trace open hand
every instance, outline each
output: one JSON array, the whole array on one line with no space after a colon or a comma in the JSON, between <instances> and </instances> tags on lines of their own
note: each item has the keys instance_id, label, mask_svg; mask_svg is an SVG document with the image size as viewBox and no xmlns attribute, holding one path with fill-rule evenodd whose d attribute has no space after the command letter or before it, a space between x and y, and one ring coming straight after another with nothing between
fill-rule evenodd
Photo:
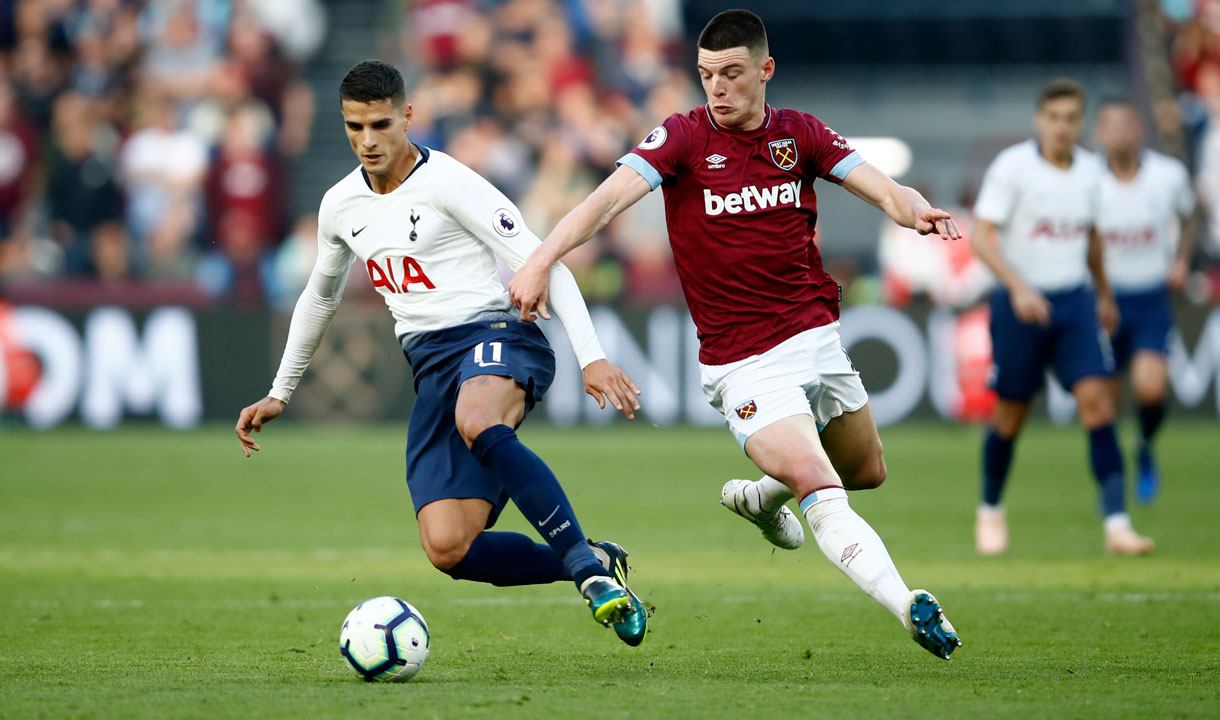
<instances>
[{"instance_id":1,"label":"open hand","mask_svg":"<svg viewBox=\"0 0 1220 720\"><path fill-rule=\"evenodd\" d=\"M948 212L937 208L931 208L917 215L914 229L922 235L937 233L944 240L955 240L960 239L962 235L951 216Z\"/></svg>"},{"instance_id":2,"label":"open hand","mask_svg":"<svg viewBox=\"0 0 1220 720\"><path fill-rule=\"evenodd\" d=\"M641 395L641 391L626 373L605 359L601 359L588 364L582 372L585 392L598 401L600 408L604 409L607 397L615 409L621 411L629 420L634 418L634 412L639 410L640 406L636 397Z\"/></svg>"},{"instance_id":3,"label":"open hand","mask_svg":"<svg viewBox=\"0 0 1220 720\"><path fill-rule=\"evenodd\" d=\"M1034 323L1044 326L1049 326L1052 306L1042 293L1027 286L1022 286L1011 293L1011 302L1014 313L1019 320L1025 323Z\"/></svg>"},{"instance_id":4,"label":"open hand","mask_svg":"<svg viewBox=\"0 0 1220 720\"><path fill-rule=\"evenodd\" d=\"M282 401L271 397L266 397L256 403L246 407L242 410L235 428L236 434L246 457L251 457L251 450L256 451L261 449L251 436L249 432L260 432L263 424L278 417L282 412L285 405Z\"/></svg>"},{"instance_id":5,"label":"open hand","mask_svg":"<svg viewBox=\"0 0 1220 720\"><path fill-rule=\"evenodd\" d=\"M1112 294L1098 296L1097 303L1097 311L1099 322L1107 334L1111 336L1115 335L1119 326L1120 318L1116 302Z\"/></svg>"}]
</instances>

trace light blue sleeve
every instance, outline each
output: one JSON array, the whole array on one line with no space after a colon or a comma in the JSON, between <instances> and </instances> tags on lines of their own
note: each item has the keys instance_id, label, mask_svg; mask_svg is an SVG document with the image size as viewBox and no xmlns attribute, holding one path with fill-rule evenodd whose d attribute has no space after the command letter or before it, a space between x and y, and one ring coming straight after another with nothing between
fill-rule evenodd
<instances>
[{"instance_id":1,"label":"light blue sleeve","mask_svg":"<svg viewBox=\"0 0 1220 720\"><path fill-rule=\"evenodd\" d=\"M616 162L616 166L625 165L639 173L649 184L651 189L654 190L662 183L662 177L653 166L641 157L633 153L628 153L621 158Z\"/></svg>"},{"instance_id":2,"label":"light blue sleeve","mask_svg":"<svg viewBox=\"0 0 1220 720\"><path fill-rule=\"evenodd\" d=\"M848 155L841 159L830 171L830 175L842 182L849 172L865 162L863 158L857 151L853 151Z\"/></svg>"}]
</instances>

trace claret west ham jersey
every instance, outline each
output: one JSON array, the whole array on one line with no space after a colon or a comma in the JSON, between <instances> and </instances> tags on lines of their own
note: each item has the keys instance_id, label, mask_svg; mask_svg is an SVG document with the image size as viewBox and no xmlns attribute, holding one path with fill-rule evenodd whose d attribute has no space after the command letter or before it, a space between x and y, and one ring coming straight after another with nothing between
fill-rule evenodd
<instances>
[{"instance_id":1,"label":"claret west ham jersey","mask_svg":"<svg viewBox=\"0 0 1220 720\"><path fill-rule=\"evenodd\" d=\"M820 178L837 183L864 160L843 139L814 116L793 110L766 107L763 125L748 132L718 127L705 105L686 113L672 115L618 162L637 171L653 187L663 189L669 237L685 296L700 337L700 361L707 365L721 365L762 353L802 331L832 323L838 316L838 287L824 268L813 240L817 211L814 181Z\"/></svg>"}]
</instances>

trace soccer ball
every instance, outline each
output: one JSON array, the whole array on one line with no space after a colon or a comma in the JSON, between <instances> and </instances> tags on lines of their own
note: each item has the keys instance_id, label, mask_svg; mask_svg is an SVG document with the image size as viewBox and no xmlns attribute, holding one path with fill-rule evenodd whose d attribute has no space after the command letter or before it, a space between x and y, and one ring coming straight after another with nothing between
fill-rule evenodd
<instances>
[{"instance_id":1,"label":"soccer ball","mask_svg":"<svg viewBox=\"0 0 1220 720\"><path fill-rule=\"evenodd\" d=\"M350 612L342 625L339 642L341 654L359 676L368 681L405 681L415 676L429 655L430 636L426 622L422 616L413 606L396 597L382 596L365 601Z\"/></svg>"}]
</instances>

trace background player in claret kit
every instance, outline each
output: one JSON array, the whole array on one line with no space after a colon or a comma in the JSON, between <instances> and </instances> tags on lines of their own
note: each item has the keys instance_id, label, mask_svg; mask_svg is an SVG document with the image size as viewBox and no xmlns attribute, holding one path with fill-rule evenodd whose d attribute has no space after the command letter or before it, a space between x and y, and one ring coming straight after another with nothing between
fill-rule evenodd
<instances>
[{"instance_id":1,"label":"background player in claret kit","mask_svg":"<svg viewBox=\"0 0 1220 720\"><path fill-rule=\"evenodd\" d=\"M1111 99L1100 104L1095 135L1106 155L1107 167L1101 183L1097 227L1104 242L1106 274L1113 288L1119 313L1119 327L1111 340L1118 372L1129 369L1140 424L1137 452L1137 497L1144 502L1150 502L1159 490L1160 477L1151 446L1164 417L1168 376L1167 354L1169 334L1173 324L1168 290L1180 290L1186 281L1194 238L1194 194L1187 168L1176 159L1142 147L1143 127L1136 107L1127 99ZM1120 407L1121 387L1117 379L1113 385L1115 408Z\"/></svg>"},{"instance_id":2,"label":"background player in claret kit","mask_svg":"<svg viewBox=\"0 0 1220 720\"><path fill-rule=\"evenodd\" d=\"M1105 548L1113 554L1137 554L1152 551L1153 542L1135 533L1126 510L1123 465L1115 431L1111 379L1115 366L1105 331L1113 332L1118 324L1115 304L1103 265L1101 240L1096 230L1098 194L1104 168L1095 156L1075 145L1084 121L1085 99L1083 88L1072 80L1056 80L1039 94L1035 119L1037 137L1001 151L986 172L975 209L976 221L971 240L977 255L994 271L1000 284L991 299L991 329L994 363L992 385L998 396L993 425L984 440L982 498L976 521L976 548L982 555L999 554L1008 550L1008 532L1001 497L1010 469L1014 444L1028 414L1032 398L1042 388L1046 366L1052 366L1061 385L1076 397L1081 424L1088 430L1091 467L1100 489L1104 516Z\"/></svg>"},{"instance_id":3,"label":"background player in claret kit","mask_svg":"<svg viewBox=\"0 0 1220 720\"><path fill-rule=\"evenodd\" d=\"M851 580L901 620L915 641L945 660L961 643L931 593L907 588L878 535L849 506L845 489L874 488L885 479L885 463L865 391L837 336L838 286L825 271L812 236L816 220L815 179L840 183L905 226L951 239L960 236L948 213L931 208L917 192L899 185L863 160L844 139L810 114L767 106L764 90L775 69L761 19L746 10L728 10L711 19L698 40L698 66L708 104L669 118L620 161L620 167L554 229L510 283L510 294L526 319L546 311L548 269L569 250L589 240L615 216L657 187L663 187L669 237L686 298L699 333L703 384L708 401L721 413L746 453L767 476L757 482L731 480L721 492L724 505L759 526L770 541L782 547L798 547L805 537L799 522L784 503L795 495L822 551Z\"/></svg>"},{"instance_id":4,"label":"background player in claret kit","mask_svg":"<svg viewBox=\"0 0 1220 720\"><path fill-rule=\"evenodd\" d=\"M587 541L560 484L543 461L519 441L514 431L550 385L554 375L554 355L537 326L519 321L497 273L496 254L518 269L539 242L524 225L515 206L489 183L448 155L412 144L406 137L412 114L400 72L385 63L369 60L351 69L340 87L341 108L349 140L361 164L325 194L319 213L319 255L308 285L294 309L284 356L269 396L243 410L235 429L246 455L260 448L248 434L279 415L309 363L339 303L349 267L359 257L396 320L396 332L413 370L417 397L411 413L406 451L407 479L417 514L422 544L432 564L454 578L508 586L573 580L600 623L612 625L623 642L637 646L647 635L647 612L627 586L626 552L615 543ZM630 419L638 407L634 382L605 359L577 285L567 269L557 265L549 274L556 291L555 307L582 366L586 390L604 406L606 398ZM488 531L510 498L548 543L544 546L518 533Z\"/></svg>"}]
</instances>

